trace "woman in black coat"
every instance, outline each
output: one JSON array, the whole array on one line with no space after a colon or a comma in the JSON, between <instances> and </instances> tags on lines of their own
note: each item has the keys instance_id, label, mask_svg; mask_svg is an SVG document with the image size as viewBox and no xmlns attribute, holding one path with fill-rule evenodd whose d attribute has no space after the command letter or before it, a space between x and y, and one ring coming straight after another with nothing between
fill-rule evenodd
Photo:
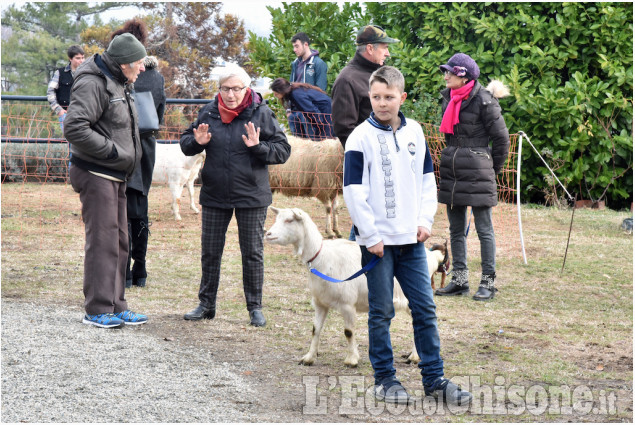
<instances>
[{"instance_id":1,"label":"woman in black coat","mask_svg":"<svg viewBox=\"0 0 635 425\"><path fill-rule=\"evenodd\" d=\"M442 151L440 165L439 202L446 204L449 222L453 265L451 281L447 287L436 290L435 295L461 295L469 293L466 236L465 231L468 223L467 206L471 207L481 247L481 260L482 274L478 290L472 298L476 300L491 300L497 291L494 285L496 275L495 254L496 250L491 208L497 204L497 191L496 176L505 164L509 149L509 135L497 98L507 94L503 84L494 80L487 88L482 87L477 80L480 74L479 67L471 57L460 52L451 57L447 64L440 66L447 86L441 93L443 97L442 109L444 113L440 129L445 134L446 148Z\"/></svg>"},{"instance_id":2,"label":"woman in black coat","mask_svg":"<svg viewBox=\"0 0 635 425\"><path fill-rule=\"evenodd\" d=\"M132 176L128 180L126 189L129 239L129 252L126 281L126 288L133 286L144 287L147 279L146 258L149 232L148 203L148 194L151 186L156 154L156 135L158 131L140 129L142 152L140 167L136 169ZM158 71L158 59L153 56L147 56L144 62L145 71L140 74L135 84L135 92L151 92L158 120L160 125L164 124L164 115L166 104L166 97L164 89L164 78ZM131 268L131 260L135 260Z\"/></svg>"},{"instance_id":3,"label":"woman in black coat","mask_svg":"<svg viewBox=\"0 0 635 425\"><path fill-rule=\"evenodd\" d=\"M181 136L180 143L183 154L191 156L206 150L206 159L201 174L202 184L200 198L202 209L202 275L199 292L199 305L184 316L185 320L213 319L216 312L216 296L219 284L221 260L228 226L232 216L236 215L243 268L243 285L251 325L259 327L265 325L266 321L262 312L262 292L264 277L264 259L263 232L268 206L273 202L269 184L268 165L284 163L289 158L291 148L272 111L264 103L261 96L249 88L250 76L241 68L227 70L219 79L220 92L213 101L202 107L195 122Z\"/></svg>"},{"instance_id":4,"label":"woman in black coat","mask_svg":"<svg viewBox=\"0 0 635 425\"><path fill-rule=\"evenodd\" d=\"M148 194L150 189L155 160L157 130L140 129L141 147L142 154L140 166L136 168L128 180L126 187L129 250L126 271L126 289L133 286L145 287L147 278L146 257L150 223L148 216ZM165 83L164 77L158 71L158 59L153 56L147 56L144 61L145 71L140 73L134 84L135 93L150 92L155 106L146 111L141 110L142 106L137 104L138 112L150 115L156 113L160 125L164 123L163 118L166 106ZM123 26L111 34L111 39L120 34L129 33L133 35L145 46L147 41L148 31L145 23L139 19L134 18L125 22Z\"/></svg>"}]
</instances>

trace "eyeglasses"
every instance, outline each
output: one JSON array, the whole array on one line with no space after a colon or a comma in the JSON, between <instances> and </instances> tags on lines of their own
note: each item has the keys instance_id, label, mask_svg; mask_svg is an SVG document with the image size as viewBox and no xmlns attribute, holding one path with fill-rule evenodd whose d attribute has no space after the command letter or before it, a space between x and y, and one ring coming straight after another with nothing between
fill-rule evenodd
<instances>
[{"instance_id":1,"label":"eyeglasses","mask_svg":"<svg viewBox=\"0 0 635 425\"><path fill-rule=\"evenodd\" d=\"M241 91L246 88L246 86L242 87L229 87L223 86L219 88L222 93L229 93L230 89L233 93L237 94Z\"/></svg>"},{"instance_id":2,"label":"eyeglasses","mask_svg":"<svg viewBox=\"0 0 635 425\"><path fill-rule=\"evenodd\" d=\"M452 71L446 70L443 72L444 76L454 75L458 77L465 77L467 74L467 70L465 67L457 66L453 66L453 67Z\"/></svg>"}]
</instances>

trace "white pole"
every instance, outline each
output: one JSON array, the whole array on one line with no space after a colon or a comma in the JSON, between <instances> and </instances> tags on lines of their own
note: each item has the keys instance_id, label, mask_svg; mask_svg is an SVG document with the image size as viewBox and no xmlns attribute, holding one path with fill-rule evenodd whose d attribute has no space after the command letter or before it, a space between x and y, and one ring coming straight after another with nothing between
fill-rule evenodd
<instances>
[{"instance_id":1,"label":"white pole","mask_svg":"<svg viewBox=\"0 0 635 425\"><path fill-rule=\"evenodd\" d=\"M521 196L520 198L521 190L520 184L521 176L521 166L522 150L523 132L519 132L518 150L517 167L516 189L517 193L517 210L519 231L520 235L520 239L524 264L527 265L527 261L524 244L523 232L522 228L521 209Z\"/></svg>"}]
</instances>

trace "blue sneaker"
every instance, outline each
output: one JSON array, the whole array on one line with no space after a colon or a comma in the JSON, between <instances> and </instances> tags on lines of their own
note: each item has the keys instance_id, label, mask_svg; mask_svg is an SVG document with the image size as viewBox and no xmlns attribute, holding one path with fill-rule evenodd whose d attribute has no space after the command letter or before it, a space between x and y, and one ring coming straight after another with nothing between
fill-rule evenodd
<instances>
[{"instance_id":1,"label":"blue sneaker","mask_svg":"<svg viewBox=\"0 0 635 425\"><path fill-rule=\"evenodd\" d=\"M111 328L120 326L124 325L125 322L111 313L105 313L101 314L91 315L87 314L85 315L82 322L85 324L89 324L95 326L103 328Z\"/></svg>"},{"instance_id":2,"label":"blue sneaker","mask_svg":"<svg viewBox=\"0 0 635 425\"><path fill-rule=\"evenodd\" d=\"M113 314L115 317L123 321L127 325L138 325L146 323L148 319L146 315L135 313L129 310L125 310L125 311Z\"/></svg>"}]
</instances>

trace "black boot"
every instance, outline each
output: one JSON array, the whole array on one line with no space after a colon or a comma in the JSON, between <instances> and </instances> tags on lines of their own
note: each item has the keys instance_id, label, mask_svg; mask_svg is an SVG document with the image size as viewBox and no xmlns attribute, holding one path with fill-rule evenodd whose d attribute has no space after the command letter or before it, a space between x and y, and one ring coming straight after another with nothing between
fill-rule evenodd
<instances>
[{"instance_id":1,"label":"black boot","mask_svg":"<svg viewBox=\"0 0 635 425\"><path fill-rule=\"evenodd\" d=\"M495 288L494 283L496 277L495 273L493 274L483 274L479 286L479 288L473 297L474 300L483 301L490 300L494 298L495 294L498 290Z\"/></svg>"},{"instance_id":2,"label":"black boot","mask_svg":"<svg viewBox=\"0 0 635 425\"><path fill-rule=\"evenodd\" d=\"M183 316L186 321L187 320L196 321L204 319L212 320L215 316L215 309L210 309L200 304L196 308Z\"/></svg>"},{"instance_id":3,"label":"black boot","mask_svg":"<svg viewBox=\"0 0 635 425\"><path fill-rule=\"evenodd\" d=\"M126 278L125 287L127 288L131 288L133 280L131 270L132 246L132 239L131 222L129 219L127 223L128 225L128 232L129 250L126 271Z\"/></svg>"},{"instance_id":4,"label":"black boot","mask_svg":"<svg viewBox=\"0 0 635 425\"><path fill-rule=\"evenodd\" d=\"M132 285L140 287L144 287L146 284L147 273L145 265L146 263L146 259L147 245L149 233L148 219L145 216L144 218L131 220L131 236L132 240L131 247L131 256L134 261L131 274L132 276Z\"/></svg>"},{"instance_id":5,"label":"black boot","mask_svg":"<svg viewBox=\"0 0 635 425\"><path fill-rule=\"evenodd\" d=\"M469 294L468 270L454 270L451 272L452 276L450 283L446 287L435 290L435 295L444 296L453 296L464 295Z\"/></svg>"}]
</instances>

